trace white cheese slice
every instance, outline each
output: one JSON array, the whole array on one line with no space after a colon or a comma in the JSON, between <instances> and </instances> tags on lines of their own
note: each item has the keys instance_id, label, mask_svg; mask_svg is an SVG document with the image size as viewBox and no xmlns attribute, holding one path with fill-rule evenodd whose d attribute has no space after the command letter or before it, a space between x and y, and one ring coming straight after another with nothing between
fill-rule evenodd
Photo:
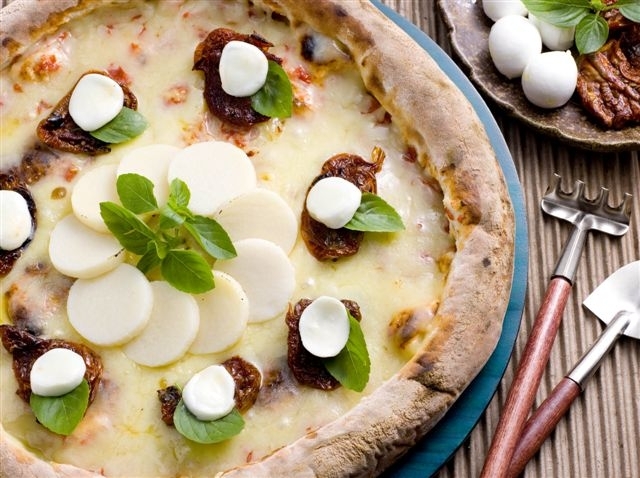
<instances>
[{"instance_id":1,"label":"white cheese slice","mask_svg":"<svg viewBox=\"0 0 640 478\"><path fill-rule=\"evenodd\" d=\"M110 201L111 202L120 203L116 187L116 178L117 165L113 164L109 164L95 168L80 176L73 188L71 195L71 203L73 212L80 221L89 227L99 232L109 232L107 227L100 214L100 202Z\"/></svg>"},{"instance_id":2,"label":"white cheese slice","mask_svg":"<svg viewBox=\"0 0 640 478\"><path fill-rule=\"evenodd\" d=\"M149 321L143 331L131 341L124 345L123 350L128 357L139 364L151 367L157 367L167 365L179 359L187 352L198 332L200 317L198 306L193 296L176 289L164 281L155 281L150 283L153 293L153 306Z\"/></svg>"},{"instance_id":3,"label":"white cheese slice","mask_svg":"<svg viewBox=\"0 0 640 478\"><path fill-rule=\"evenodd\" d=\"M241 285L249 300L250 309L248 322L262 322L273 318L285 310L295 288L295 270L288 257L280 247L273 243L263 239L251 238L238 241L234 243L237 256L228 260L220 260L215 263L215 269L229 274Z\"/></svg>"},{"instance_id":4,"label":"white cheese slice","mask_svg":"<svg viewBox=\"0 0 640 478\"><path fill-rule=\"evenodd\" d=\"M182 398L187 409L201 421L213 421L223 417L230 413L233 409L235 405L234 397L235 389L235 381L228 371L221 365L212 365L197 373L187 382L182 391Z\"/></svg>"},{"instance_id":5,"label":"white cheese slice","mask_svg":"<svg viewBox=\"0 0 640 478\"><path fill-rule=\"evenodd\" d=\"M262 188L257 188L239 196L223 206L215 219L220 223L233 241L249 238L261 238L273 242L279 246L288 254L294 246L298 232L298 224L296 216L289 205L278 193Z\"/></svg>"},{"instance_id":6,"label":"white cheese slice","mask_svg":"<svg viewBox=\"0 0 640 478\"><path fill-rule=\"evenodd\" d=\"M169 193L168 171L170 162L181 149L172 145L160 144L152 144L134 149L123 156L117 168L117 176L127 173L135 173L143 176L150 180L154 186L153 193L160 207L166 204Z\"/></svg>"},{"instance_id":7,"label":"white cheese slice","mask_svg":"<svg viewBox=\"0 0 640 478\"><path fill-rule=\"evenodd\" d=\"M86 365L82 356L71 350L64 348L54 348L49 350L36 359L30 372L30 384L32 392L37 395L44 396L61 396L75 389L83 381L86 370Z\"/></svg>"},{"instance_id":8,"label":"white cheese slice","mask_svg":"<svg viewBox=\"0 0 640 478\"><path fill-rule=\"evenodd\" d=\"M132 339L142 331L149 321L153 304L153 292L149 282L141 271L124 262L112 271L92 279L79 279L70 287L67 303L67 313L69 321L76 331L87 340L97 345L104 346L120 345Z\"/></svg>"},{"instance_id":9,"label":"white cheese slice","mask_svg":"<svg viewBox=\"0 0 640 478\"><path fill-rule=\"evenodd\" d=\"M30 237L32 230L32 221L27 202L21 194L12 190L0 190L0 249L10 251L19 248Z\"/></svg>"},{"instance_id":10,"label":"white cheese slice","mask_svg":"<svg viewBox=\"0 0 640 478\"><path fill-rule=\"evenodd\" d=\"M100 275L113 269L118 265L123 262L125 255L123 248L113 235L100 233L88 227L79 221L73 214L69 214L57 223L51 232L49 243L49 257L54 267L61 273L71 277L88 279Z\"/></svg>"},{"instance_id":11,"label":"white cheese slice","mask_svg":"<svg viewBox=\"0 0 640 478\"><path fill-rule=\"evenodd\" d=\"M219 68L222 89L228 94L237 97L247 97L252 95L262 88L266 81L268 70L268 60L263 52L257 47L246 42L233 40L226 44L221 53Z\"/></svg>"},{"instance_id":12,"label":"white cheese slice","mask_svg":"<svg viewBox=\"0 0 640 478\"><path fill-rule=\"evenodd\" d=\"M299 323L299 330L303 346L313 355L324 358L336 356L345 346L349 337L350 325L346 308L340 300L329 296L320 296L305 308L301 315Z\"/></svg>"},{"instance_id":13,"label":"white cheese slice","mask_svg":"<svg viewBox=\"0 0 640 478\"><path fill-rule=\"evenodd\" d=\"M192 144L176 154L169 166L169 183L177 177L186 183L191 193L189 207L193 213L206 216L212 216L222 204L256 187L256 176L254 166L246 154L239 148L229 143L221 141L210 141Z\"/></svg>"},{"instance_id":14,"label":"white cheese slice","mask_svg":"<svg viewBox=\"0 0 640 478\"><path fill-rule=\"evenodd\" d=\"M215 288L204 294L194 296L200 311L200 326L196 337L189 351L195 354L203 354L221 352L238 342L244 333L249 317L249 300L241 286L234 278L224 272L213 270Z\"/></svg>"},{"instance_id":15,"label":"white cheese slice","mask_svg":"<svg viewBox=\"0 0 640 478\"><path fill-rule=\"evenodd\" d=\"M94 131L108 123L117 116L124 104L124 92L119 84L107 76L95 73L91 73L83 76L75 86L69 101L69 114L77 125L85 131Z\"/></svg>"},{"instance_id":16,"label":"white cheese slice","mask_svg":"<svg viewBox=\"0 0 640 478\"><path fill-rule=\"evenodd\" d=\"M352 218L360 204L362 194L360 190L356 185L345 179L338 177L328 177L320 180L313 185L309 191L306 200L306 206L310 216L317 221L332 229L339 229L348 223Z\"/></svg>"}]
</instances>

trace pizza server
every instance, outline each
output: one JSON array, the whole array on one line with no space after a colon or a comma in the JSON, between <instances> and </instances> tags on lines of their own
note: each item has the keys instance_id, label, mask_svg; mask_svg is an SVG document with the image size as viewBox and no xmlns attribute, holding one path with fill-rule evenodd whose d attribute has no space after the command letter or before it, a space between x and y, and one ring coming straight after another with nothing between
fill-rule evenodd
<instances>
[{"instance_id":1,"label":"pizza server","mask_svg":"<svg viewBox=\"0 0 640 478\"><path fill-rule=\"evenodd\" d=\"M518 441L507 475L509 477L517 477L524 469L530 458L534 455L576 398L582 392L587 381L599 366L603 358L622 334L640 340L640 260L623 266L606 279L588 297L582 304L607 325L596 341L569 373L558 384L547 398L528 420Z\"/></svg>"}]
</instances>

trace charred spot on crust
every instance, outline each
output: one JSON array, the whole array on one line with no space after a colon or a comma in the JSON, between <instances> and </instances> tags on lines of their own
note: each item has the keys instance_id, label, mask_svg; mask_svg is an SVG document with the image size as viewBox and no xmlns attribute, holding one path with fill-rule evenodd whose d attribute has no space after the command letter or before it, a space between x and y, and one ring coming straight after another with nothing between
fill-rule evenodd
<instances>
[{"instance_id":1,"label":"charred spot on crust","mask_svg":"<svg viewBox=\"0 0 640 478\"><path fill-rule=\"evenodd\" d=\"M301 41L301 53L303 58L311 63L313 61L315 45L315 40L313 35L304 35Z\"/></svg>"},{"instance_id":2,"label":"charred spot on crust","mask_svg":"<svg viewBox=\"0 0 640 478\"><path fill-rule=\"evenodd\" d=\"M74 351L83 357L86 367L85 377L90 387L89 403L94 401L101 378L103 369L100 357L92 350L85 345L61 339L47 339L39 337L24 329L11 325L0 325L0 339L4 347L13 357L13 370L18 386L17 394L28 404L31 395L30 376L31 369L36 359L48 351L57 348L64 348Z\"/></svg>"},{"instance_id":3,"label":"charred spot on crust","mask_svg":"<svg viewBox=\"0 0 640 478\"><path fill-rule=\"evenodd\" d=\"M292 307L290 306L285 319L288 329L288 340L287 361L290 369L293 375L298 382L304 385L323 390L333 390L339 387L340 383L327 371L322 359L313 355L304 348L300 335L299 328L299 323L302 312L313 302L309 299L301 299ZM350 313L359 322L362 318L359 306L355 301L347 300L342 300L342 302Z\"/></svg>"},{"instance_id":4,"label":"charred spot on crust","mask_svg":"<svg viewBox=\"0 0 640 478\"><path fill-rule=\"evenodd\" d=\"M338 5L338 4L334 6L334 12L337 17L343 18L348 16L348 14L347 12L342 5Z\"/></svg>"},{"instance_id":5,"label":"charred spot on crust","mask_svg":"<svg viewBox=\"0 0 640 478\"><path fill-rule=\"evenodd\" d=\"M69 112L69 103L73 89L73 87L58 103L50 114L40 122L37 128L37 137L45 144L51 148L72 153L85 153L89 155L96 155L109 153L111 149L108 144L94 137L88 132L81 129L73 120ZM90 73L98 73L113 79L122 87L124 94L124 106L134 110L137 109L137 99L130 89L122 82L110 76L106 71L88 71L83 76Z\"/></svg>"},{"instance_id":6,"label":"charred spot on crust","mask_svg":"<svg viewBox=\"0 0 640 478\"><path fill-rule=\"evenodd\" d=\"M344 228L332 229L317 221L310 216L305 204L301 216L301 235L310 253L319 261L332 260L353 255L357 252L364 237L364 233L360 231L355 231ZM308 190L307 194L313 185L320 180L327 177L340 177L353 183L363 192L376 193L377 189L376 173L380 171L384 158L384 154L380 148L374 148L372 155L372 163L357 155L344 153L333 156L324 163L319 174L312 182Z\"/></svg>"},{"instance_id":7,"label":"charred spot on crust","mask_svg":"<svg viewBox=\"0 0 640 478\"><path fill-rule=\"evenodd\" d=\"M274 45L255 33L249 35L239 33L227 28L219 28L210 32L206 38L195 48L193 70L201 70L204 74L205 80L204 97L209 110L218 118L234 125L247 127L266 121L270 118L257 112L251 107L251 97L237 97L227 94L222 88L219 70L220 59L224 46L232 40L241 41L254 45L262 51L268 59L281 65L283 60L267 51Z\"/></svg>"}]
</instances>

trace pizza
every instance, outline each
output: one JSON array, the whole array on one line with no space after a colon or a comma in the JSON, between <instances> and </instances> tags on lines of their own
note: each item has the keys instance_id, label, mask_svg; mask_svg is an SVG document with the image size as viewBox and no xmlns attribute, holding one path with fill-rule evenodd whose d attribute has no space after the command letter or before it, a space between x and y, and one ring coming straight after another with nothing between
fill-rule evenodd
<instances>
[{"instance_id":1,"label":"pizza","mask_svg":"<svg viewBox=\"0 0 640 478\"><path fill-rule=\"evenodd\" d=\"M0 83L2 220L1 395L1 476L371 476L382 472L432 428L485 364L498 341L511 290L515 222L505 182L484 128L469 102L426 53L370 3L327 0L40 2L16 0L2 10Z\"/></svg>"}]
</instances>

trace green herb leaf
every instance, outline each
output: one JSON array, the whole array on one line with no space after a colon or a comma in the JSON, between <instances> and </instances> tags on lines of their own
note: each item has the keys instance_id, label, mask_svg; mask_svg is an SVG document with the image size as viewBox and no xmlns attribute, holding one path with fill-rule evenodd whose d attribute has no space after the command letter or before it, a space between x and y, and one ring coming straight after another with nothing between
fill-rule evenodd
<instances>
[{"instance_id":1,"label":"green herb leaf","mask_svg":"<svg viewBox=\"0 0 640 478\"><path fill-rule=\"evenodd\" d=\"M100 203L101 216L111 233L115 236L125 249L139 255L144 255L147 251L147 246L149 242L155 240L155 233L141 220L133 213L122 206L111 202L104 202Z\"/></svg>"},{"instance_id":2,"label":"green herb leaf","mask_svg":"<svg viewBox=\"0 0 640 478\"><path fill-rule=\"evenodd\" d=\"M160 213L159 226L160 230L165 230L178 227L184 223L185 217L175 210L172 205L168 203L160 209Z\"/></svg>"},{"instance_id":3,"label":"green herb leaf","mask_svg":"<svg viewBox=\"0 0 640 478\"><path fill-rule=\"evenodd\" d=\"M582 19L586 15L592 12L591 2L588 0L522 0L524 4L530 12L540 19L557 26L567 27L576 26Z\"/></svg>"},{"instance_id":4,"label":"green herb leaf","mask_svg":"<svg viewBox=\"0 0 640 478\"><path fill-rule=\"evenodd\" d=\"M369 379L371 363L362 329L358 321L349 313L350 331L347 343L343 349L337 356L324 359L323 362L330 374L344 386L349 389L360 392L364 389Z\"/></svg>"},{"instance_id":5,"label":"green herb leaf","mask_svg":"<svg viewBox=\"0 0 640 478\"><path fill-rule=\"evenodd\" d=\"M152 245L145 254L141 256L136 265L137 268L144 274L146 274L157 267L161 265L161 258L157 252L157 248Z\"/></svg>"},{"instance_id":6,"label":"green herb leaf","mask_svg":"<svg viewBox=\"0 0 640 478\"><path fill-rule=\"evenodd\" d=\"M212 269L208 262L199 254L193 251L187 250L174 249L167 252L161 263L161 271L163 276L173 287L184 292L196 294L206 292L214 288L214 282Z\"/></svg>"},{"instance_id":7,"label":"green herb leaf","mask_svg":"<svg viewBox=\"0 0 640 478\"><path fill-rule=\"evenodd\" d=\"M362 194L361 203L353 217L345 226L345 228L358 231L381 232L392 232L402 230L405 228L401 218L395 209L380 197L375 194L366 192Z\"/></svg>"},{"instance_id":8,"label":"green herb leaf","mask_svg":"<svg viewBox=\"0 0 640 478\"><path fill-rule=\"evenodd\" d=\"M265 84L258 92L251 96L251 105L253 109L264 116L282 118L290 117L292 113L293 99L293 93L291 83L284 69L275 61L269 60L269 64L267 76Z\"/></svg>"},{"instance_id":9,"label":"green herb leaf","mask_svg":"<svg viewBox=\"0 0 640 478\"><path fill-rule=\"evenodd\" d=\"M89 386L87 381L83 380L76 388L64 395L56 397L46 397L37 395L32 393L30 397L30 405L36 417L41 424L52 432L62 435L70 435L82 419L87 409L89 401Z\"/></svg>"},{"instance_id":10,"label":"green herb leaf","mask_svg":"<svg viewBox=\"0 0 640 478\"><path fill-rule=\"evenodd\" d=\"M136 214L141 214L154 211L158 208L157 201L153 193L154 185L150 180L143 176L133 173L126 173L118 176L116 183L118 195L124 207Z\"/></svg>"},{"instance_id":11,"label":"green herb leaf","mask_svg":"<svg viewBox=\"0 0 640 478\"><path fill-rule=\"evenodd\" d=\"M173 415L174 424L177 431L185 437L192 441L203 444L210 444L224 441L240 433L244 427L244 420L235 407L229 414L217 420L208 422L197 419L187 408L182 400L180 400Z\"/></svg>"},{"instance_id":12,"label":"green herb leaf","mask_svg":"<svg viewBox=\"0 0 640 478\"><path fill-rule=\"evenodd\" d=\"M190 199L190 192L185 182L178 178L176 178L171 181L168 202L177 212L182 213L186 211L189 213L184 215L190 215L190 211L187 209Z\"/></svg>"},{"instance_id":13,"label":"green herb leaf","mask_svg":"<svg viewBox=\"0 0 640 478\"><path fill-rule=\"evenodd\" d=\"M576 47L581 54L591 53L597 51L606 42L609 32L608 22L601 16L597 14L585 15L576 28L575 39Z\"/></svg>"},{"instance_id":14,"label":"green herb leaf","mask_svg":"<svg viewBox=\"0 0 640 478\"><path fill-rule=\"evenodd\" d=\"M221 259L229 259L237 256L236 251L229 236L219 223L210 218L202 216L195 216L185 221L183 225L185 228L205 251L214 258Z\"/></svg>"},{"instance_id":15,"label":"green herb leaf","mask_svg":"<svg viewBox=\"0 0 640 478\"><path fill-rule=\"evenodd\" d=\"M123 107L115 118L105 125L98 129L90 132L90 135L106 143L115 144L124 142L134 138L141 134L147 128L148 124L146 120L141 114L134 110L127 107Z\"/></svg>"},{"instance_id":16,"label":"green herb leaf","mask_svg":"<svg viewBox=\"0 0 640 478\"><path fill-rule=\"evenodd\" d=\"M615 4L611 6L617 7L622 15L626 18L634 22L640 23L640 3L636 0L617 0L619 1Z\"/></svg>"}]
</instances>

